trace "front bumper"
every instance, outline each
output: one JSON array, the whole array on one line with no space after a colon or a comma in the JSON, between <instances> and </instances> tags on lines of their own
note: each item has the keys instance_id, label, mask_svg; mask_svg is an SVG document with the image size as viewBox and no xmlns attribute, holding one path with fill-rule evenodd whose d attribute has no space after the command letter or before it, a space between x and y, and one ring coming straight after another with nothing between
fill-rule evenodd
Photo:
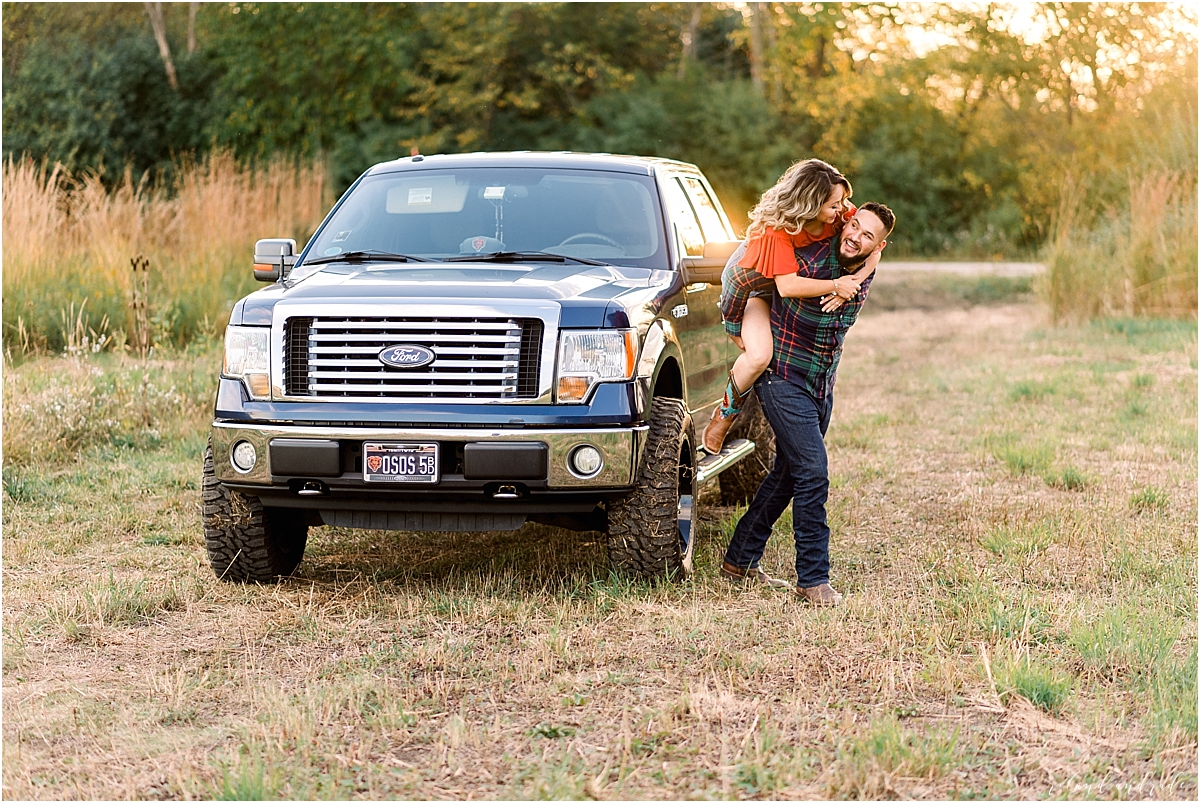
<instances>
[{"instance_id":1,"label":"front bumper","mask_svg":"<svg viewBox=\"0 0 1200 803\"><path fill-rule=\"evenodd\" d=\"M306 482L317 481L329 496L344 493L384 496L439 497L458 494L481 497L498 483L516 484L525 496L587 491L617 491L631 487L645 445L648 425L603 428L543 429L300 426L215 422L211 430L216 477L228 485L253 492L274 490L299 494ZM439 481L428 485L397 485L363 482L361 459L363 442L438 443L441 469ZM505 444L514 446L514 455L533 444L543 444L546 458L543 476L530 475L527 464L515 475L505 476L504 461L489 461L489 474L464 469L464 452L470 444L485 444L495 453L503 455ZM603 457L603 466L592 476L579 476L567 462L575 449L585 444L597 448ZM252 444L259 459L249 472L237 469L230 458L234 446L243 441ZM303 467L306 441L312 444L312 473L297 472Z\"/></svg>"}]
</instances>

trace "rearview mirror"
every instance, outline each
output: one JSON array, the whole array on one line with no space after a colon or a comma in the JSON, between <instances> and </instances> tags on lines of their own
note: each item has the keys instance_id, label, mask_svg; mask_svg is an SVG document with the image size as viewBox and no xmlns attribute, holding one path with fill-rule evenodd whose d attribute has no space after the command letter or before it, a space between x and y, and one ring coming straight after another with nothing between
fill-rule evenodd
<instances>
[{"instance_id":1,"label":"rearview mirror","mask_svg":"<svg viewBox=\"0 0 1200 803\"><path fill-rule=\"evenodd\" d=\"M254 276L256 280L267 282L277 281L281 276L286 276L297 260L295 239L261 239L256 242L254 250Z\"/></svg>"},{"instance_id":2,"label":"rearview mirror","mask_svg":"<svg viewBox=\"0 0 1200 803\"><path fill-rule=\"evenodd\" d=\"M705 243L703 256L689 256L682 259L684 278L686 284L704 283L720 283L723 271L729 259L741 244L740 241L718 241Z\"/></svg>"}]
</instances>

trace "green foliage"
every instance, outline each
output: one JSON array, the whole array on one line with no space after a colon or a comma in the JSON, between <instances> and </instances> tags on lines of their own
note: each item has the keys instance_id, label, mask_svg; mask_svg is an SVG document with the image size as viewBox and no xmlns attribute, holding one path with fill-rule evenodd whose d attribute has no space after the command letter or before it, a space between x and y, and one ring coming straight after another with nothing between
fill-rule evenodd
<instances>
[{"instance_id":1,"label":"green foliage","mask_svg":"<svg viewBox=\"0 0 1200 803\"><path fill-rule=\"evenodd\" d=\"M1034 559L1055 542L1054 533L1048 523L1043 522L1031 527L1014 528L1002 527L993 529L981 539L981 544L984 548L1002 558L1017 561Z\"/></svg>"},{"instance_id":2,"label":"green foliage","mask_svg":"<svg viewBox=\"0 0 1200 803\"><path fill-rule=\"evenodd\" d=\"M851 740L838 750L838 758L830 783L835 796L861 799L887 797L887 776L915 777L932 780L942 776L961 764L970 748L960 742L960 731L931 730L923 732L906 729L892 714L874 722L869 731Z\"/></svg>"},{"instance_id":3,"label":"green foliage","mask_svg":"<svg viewBox=\"0 0 1200 803\"><path fill-rule=\"evenodd\" d=\"M220 72L208 118L208 132L216 142L230 146L242 156L265 156L278 152L306 154L329 153L339 171L335 178L342 189L373 163L408 154L399 141L416 133L400 116L414 86L413 60L420 51L417 41L417 11L405 4L316 3L247 3L214 5L204 8L204 46Z\"/></svg>"},{"instance_id":4,"label":"green foliage","mask_svg":"<svg viewBox=\"0 0 1200 803\"><path fill-rule=\"evenodd\" d=\"M144 8L135 4L8 4L4 17L4 152L104 171L111 182L130 164L135 172L171 170L173 155L229 147L243 160L286 155L328 159L335 191L343 190L366 166L411 152L572 148L644 153L694 161L709 173L737 221L791 162L814 155L839 165L854 182L856 200L883 200L899 214L890 253L982 257L1025 254L1051 238L1052 277L1044 289L1059 315L1129 307L1129 298L1096 302L1131 277L1134 315L1162 306L1162 299L1182 296L1181 308L1195 307L1195 204L1162 218L1170 247L1160 255L1129 234L1129 174L1188 173L1194 197L1196 44L1187 12L1169 5L1037 4L1028 12L1048 34L1037 39L1010 28L998 7L931 6L914 15L881 4L753 4L747 7L669 3L246 3L200 4L191 25L188 4L165 4L166 37L180 86L171 89ZM952 38L928 53L913 49L907 26L935 27ZM1060 207L1065 196L1087 211L1065 235ZM1090 177L1086 192L1065 181L1071 175Z\"/></svg>"},{"instance_id":5,"label":"green foliage","mask_svg":"<svg viewBox=\"0 0 1200 803\"><path fill-rule=\"evenodd\" d=\"M1078 653L1085 670L1103 676L1131 680L1146 680L1157 674L1170 659L1171 650L1179 635L1179 624L1167 615L1154 612L1141 613L1129 607L1114 607L1097 616L1078 622L1071 630L1069 642Z\"/></svg>"},{"instance_id":6,"label":"green foliage","mask_svg":"<svg viewBox=\"0 0 1200 803\"><path fill-rule=\"evenodd\" d=\"M1022 380L1013 384L1009 392L1009 398L1013 401L1036 401L1055 393L1057 389L1055 383L1035 380Z\"/></svg>"},{"instance_id":7,"label":"green foliage","mask_svg":"<svg viewBox=\"0 0 1200 803\"><path fill-rule=\"evenodd\" d=\"M1050 468L1055 456L1055 447L1047 442L1025 443L1012 433L1004 437L996 439L992 454L1005 465L1013 475L1040 474Z\"/></svg>"},{"instance_id":8,"label":"green foliage","mask_svg":"<svg viewBox=\"0 0 1200 803\"><path fill-rule=\"evenodd\" d=\"M1010 656L996 663L994 670L998 690L1002 696L1019 695L1034 705L1050 713L1059 712L1073 689L1073 678L1052 663L1026 654L1019 656Z\"/></svg>"},{"instance_id":9,"label":"green foliage","mask_svg":"<svg viewBox=\"0 0 1200 803\"><path fill-rule=\"evenodd\" d=\"M216 348L195 358L167 362L157 361L132 365L111 355L83 356L59 364L58 370L48 375L28 370L9 378L4 385L5 491L13 498L34 500L46 492L23 468L29 466L61 465L72 462L81 451L98 447L150 449L193 431L195 423L211 404L212 378L220 360Z\"/></svg>"},{"instance_id":10,"label":"green foliage","mask_svg":"<svg viewBox=\"0 0 1200 803\"><path fill-rule=\"evenodd\" d=\"M954 250L960 239L970 243L977 256L1008 252L1022 244L1020 222L1003 232L994 225L1007 212L983 187L1014 186L1013 168L995 146L976 146L968 152L957 120L938 111L931 97L915 94L901 95L881 94L870 98L857 111L864 124L853 139L855 196L864 200L882 199L897 214L897 227L890 239L901 252L932 254ZM997 221L988 221L990 213Z\"/></svg>"},{"instance_id":11,"label":"green foliage","mask_svg":"<svg viewBox=\"0 0 1200 803\"><path fill-rule=\"evenodd\" d=\"M184 604L179 591L173 586L159 588L148 586L144 580L128 581L115 579L110 569L108 580L95 588L84 590L84 601L91 620L100 625L132 625L141 624L161 612L179 609Z\"/></svg>"},{"instance_id":12,"label":"green foliage","mask_svg":"<svg viewBox=\"0 0 1200 803\"><path fill-rule=\"evenodd\" d=\"M1169 504L1169 496L1165 491L1154 486L1146 486L1133 493L1130 498L1130 507L1137 513L1157 512L1165 510Z\"/></svg>"},{"instance_id":13,"label":"green foliage","mask_svg":"<svg viewBox=\"0 0 1200 803\"><path fill-rule=\"evenodd\" d=\"M569 726L552 724L544 722L540 722L531 730L531 736L536 739L540 738L547 739L557 739L571 736L575 733L575 729Z\"/></svg>"},{"instance_id":14,"label":"green foliage","mask_svg":"<svg viewBox=\"0 0 1200 803\"><path fill-rule=\"evenodd\" d=\"M1089 481L1085 474L1072 466L1067 466L1060 469L1049 471L1043 474L1043 478L1048 485L1065 490L1075 491L1085 488Z\"/></svg>"},{"instance_id":15,"label":"green foliage","mask_svg":"<svg viewBox=\"0 0 1200 803\"><path fill-rule=\"evenodd\" d=\"M217 762L220 772L220 781L211 792L212 799L224 801L258 801L282 798L282 779L278 777L278 768L269 767L260 755L247 756L244 750L239 760L232 764L222 761Z\"/></svg>"},{"instance_id":16,"label":"green foliage","mask_svg":"<svg viewBox=\"0 0 1200 803\"><path fill-rule=\"evenodd\" d=\"M790 140L782 119L763 98L754 93L748 81L709 82L694 72L681 79L671 75L661 75L657 80L640 82L625 93L604 95L586 106L587 124L573 144L577 149L621 153L642 153L690 161L701 167L722 193L733 215L746 212L757 200L757 196L794 161L805 156Z\"/></svg>"},{"instance_id":17,"label":"green foliage","mask_svg":"<svg viewBox=\"0 0 1200 803\"><path fill-rule=\"evenodd\" d=\"M985 601L983 611L973 619L976 627L986 633L992 643L1003 641L1017 641L1041 644L1049 640L1053 633L1050 616L1043 609L1031 604L1024 605L1016 604L1005 599Z\"/></svg>"},{"instance_id":18,"label":"green foliage","mask_svg":"<svg viewBox=\"0 0 1200 803\"><path fill-rule=\"evenodd\" d=\"M1151 706L1148 718L1152 735L1164 746L1182 745L1197 740L1197 651L1192 647L1183 660L1169 662L1149 678Z\"/></svg>"},{"instance_id":19,"label":"green foliage","mask_svg":"<svg viewBox=\"0 0 1200 803\"><path fill-rule=\"evenodd\" d=\"M153 37L138 32L122 30L114 40L99 43L71 37L50 37L30 43L22 61L10 77L6 68L3 114L5 154L31 153L54 162L99 170L116 179L129 163L138 175L148 170L169 171L175 154L199 150L205 143L203 132L213 77L211 65L201 56L178 59L179 91L170 89Z\"/></svg>"}]
</instances>

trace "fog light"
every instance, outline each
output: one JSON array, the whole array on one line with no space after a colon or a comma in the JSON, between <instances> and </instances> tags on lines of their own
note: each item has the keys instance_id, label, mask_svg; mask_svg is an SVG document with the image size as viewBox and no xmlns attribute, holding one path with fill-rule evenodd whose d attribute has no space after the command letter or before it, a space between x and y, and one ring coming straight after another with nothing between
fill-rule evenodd
<instances>
[{"instance_id":1,"label":"fog light","mask_svg":"<svg viewBox=\"0 0 1200 803\"><path fill-rule=\"evenodd\" d=\"M235 444L231 452L231 460L234 468L243 473L248 472L254 468L257 460L256 450L252 444L243 440Z\"/></svg>"},{"instance_id":2,"label":"fog light","mask_svg":"<svg viewBox=\"0 0 1200 803\"><path fill-rule=\"evenodd\" d=\"M581 446L573 452L571 459L572 467L577 474L584 476L591 476L598 472L603 464L602 454L594 446Z\"/></svg>"}]
</instances>

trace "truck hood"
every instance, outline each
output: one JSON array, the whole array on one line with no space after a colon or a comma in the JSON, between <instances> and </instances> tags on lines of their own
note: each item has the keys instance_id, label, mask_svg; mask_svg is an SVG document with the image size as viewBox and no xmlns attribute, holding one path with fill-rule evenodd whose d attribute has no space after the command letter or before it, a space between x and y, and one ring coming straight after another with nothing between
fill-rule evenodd
<instances>
[{"instance_id":1,"label":"truck hood","mask_svg":"<svg viewBox=\"0 0 1200 803\"><path fill-rule=\"evenodd\" d=\"M356 265L339 264L327 266L289 288L283 295L289 299L378 297L382 295L400 298L510 298L555 300L580 297L609 299L633 287L645 287L652 271L648 269L551 263L534 265L481 263L418 263L414 264Z\"/></svg>"},{"instance_id":2,"label":"truck hood","mask_svg":"<svg viewBox=\"0 0 1200 803\"><path fill-rule=\"evenodd\" d=\"M510 299L558 301L565 311L591 309L599 317L595 325L603 325L607 303L623 293L648 287L669 278L666 272L643 268L570 264L409 263L401 264L327 265L297 281L275 285L246 297L234 311L235 322L253 325L269 325L275 303L347 302L393 298L399 302L426 299L487 301Z\"/></svg>"}]
</instances>

